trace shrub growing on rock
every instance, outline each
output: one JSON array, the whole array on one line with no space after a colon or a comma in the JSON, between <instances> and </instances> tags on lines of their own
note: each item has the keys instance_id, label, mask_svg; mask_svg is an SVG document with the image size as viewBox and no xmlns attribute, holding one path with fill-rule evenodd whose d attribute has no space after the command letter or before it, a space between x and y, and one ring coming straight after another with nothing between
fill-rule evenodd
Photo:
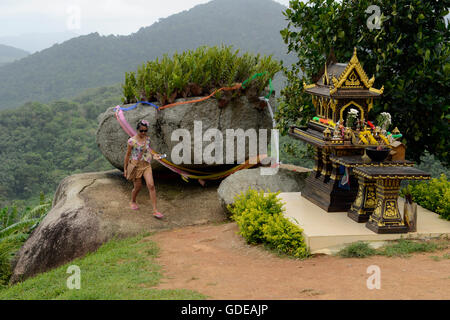
<instances>
[{"instance_id":1,"label":"shrub growing on rock","mask_svg":"<svg viewBox=\"0 0 450 320\"><path fill-rule=\"evenodd\" d=\"M157 101L162 105L173 102L176 98L185 98L194 96L209 95L213 91L222 87L229 87L236 83L242 83L256 73L265 73L247 84L243 90L246 94L257 98L277 72L281 70L281 64L268 56L253 55L248 53L239 56L239 50L234 51L229 45L219 47L201 47L193 51L189 50L180 54L176 53L170 58L166 55L153 61L149 61L138 68L137 72L130 72L125 74L125 82L122 86L124 95L123 103L134 103L138 101ZM227 92L223 94L230 98L234 93ZM223 98L220 94L217 98Z\"/></svg>"}]
</instances>

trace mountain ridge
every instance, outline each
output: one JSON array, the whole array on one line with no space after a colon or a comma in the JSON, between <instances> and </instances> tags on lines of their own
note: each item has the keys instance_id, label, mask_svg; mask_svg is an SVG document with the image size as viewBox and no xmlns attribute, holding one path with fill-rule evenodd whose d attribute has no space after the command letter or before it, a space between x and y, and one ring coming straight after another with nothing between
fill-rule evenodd
<instances>
[{"instance_id":1,"label":"mountain ridge","mask_svg":"<svg viewBox=\"0 0 450 320\"><path fill-rule=\"evenodd\" d=\"M13 61L21 59L29 55L30 53L22 49L7 45L1 44L0 45L0 66L13 62Z\"/></svg>"},{"instance_id":2,"label":"mountain ridge","mask_svg":"<svg viewBox=\"0 0 450 320\"><path fill-rule=\"evenodd\" d=\"M101 36L97 33L81 36L53 46L19 61L0 67L0 109L14 108L28 101L48 102L57 99L72 97L86 89L115 84L123 81L125 72L134 70L145 61L154 59L166 53L171 54L204 45L233 45L234 48L255 53L272 54L278 59L288 59L287 50L278 31L286 26L282 12L286 7L271 0L215 0L162 19L150 26L139 29L136 33L126 36Z\"/></svg>"},{"instance_id":3,"label":"mountain ridge","mask_svg":"<svg viewBox=\"0 0 450 320\"><path fill-rule=\"evenodd\" d=\"M78 36L79 35L73 32L65 31L67 32L41 33L29 33L17 35L9 36L0 36L0 43L20 49L32 53L38 52L50 47L56 43L61 43L70 39Z\"/></svg>"}]
</instances>

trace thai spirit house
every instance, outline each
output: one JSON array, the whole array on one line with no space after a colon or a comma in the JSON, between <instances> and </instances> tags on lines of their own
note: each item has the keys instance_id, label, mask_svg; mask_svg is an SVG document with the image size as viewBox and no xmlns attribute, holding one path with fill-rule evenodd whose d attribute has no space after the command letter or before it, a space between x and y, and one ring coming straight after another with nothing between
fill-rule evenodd
<instances>
[{"instance_id":1,"label":"thai spirit house","mask_svg":"<svg viewBox=\"0 0 450 320\"><path fill-rule=\"evenodd\" d=\"M304 90L312 96L312 101L316 109L316 116L310 121L306 127L290 127L291 136L313 145L315 149L315 166L307 181L307 187L302 192L302 196L329 212L347 211L356 197L358 185L357 180L347 171L343 172L339 165L330 161L330 156L340 156L363 155L365 147L372 146L377 146L379 137L366 130L368 124L368 113L372 108L375 99L381 96L384 88L378 89L373 88L375 77L369 78L359 62L356 49L349 63L338 63L333 54L329 57L323 69L319 74L314 84L304 84ZM349 112L352 113L353 118L351 123L346 123ZM343 184L343 179L349 182Z\"/></svg>"}]
</instances>

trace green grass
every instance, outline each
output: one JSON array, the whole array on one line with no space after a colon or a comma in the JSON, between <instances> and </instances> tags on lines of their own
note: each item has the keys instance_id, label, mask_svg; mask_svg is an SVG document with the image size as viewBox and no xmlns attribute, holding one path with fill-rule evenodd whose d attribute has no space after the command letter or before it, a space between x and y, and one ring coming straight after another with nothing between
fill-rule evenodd
<instances>
[{"instance_id":1,"label":"green grass","mask_svg":"<svg viewBox=\"0 0 450 320\"><path fill-rule=\"evenodd\" d=\"M338 255L345 258L364 258L370 256L372 256L376 254L376 250L370 247L368 243L363 242L359 241L351 244L347 246L338 252Z\"/></svg>"},{"instance_id":2,"label":"green grass","mask_svg":"<svg viewBox=\"0 0 450 320\"><path fill-rule=\"evenodd\" d=\"M105 244L95 252L84 257L73 261L63 266L29 279L23 282L0 290L0 300L8 299L19 299L32 300L36 299L85 300L103 299L108 300L142 299L155 300L166 300L205 299L205 296L196 292L187 290L159 290L154 288L161 280L160 266L156 264L154 260L158 254L158 248L155 243L146 239L142 236L121 240L114 240ZM66 274L69 265L76 265L80 267L81 273L81 290L71 290L67 288L67 281L71 274Z\"/></svg>"},{"instance_id":3,"label":"green grass","mask_svg":"<svg viewBox=\"0 0 450 320\"><path fill-rule=\"evenodd\" d=\"M431 256L430 258L434 260L434 261L438 261L450 259L450 254L447 253L445 254L441 257L437 256Z\"/></svg>"},{"instance_id":4,"label":"green grass","mask_svg":"<svg viewBox=\"0 0 450 320\"><path fill-rule=\"evenodd\" d=\"M380 255L390 257L409 257L411 254L421 252L434 252L439 250L443 250L449 247L449 240L429 241L417 241L402 239L400 239L380 248L376 249L371 248L368 243L362 242L356 242L349 245L338 252L336 255L347 258L363 258L376 255ZM436 260L437 257L433 258ZM449 255L444 255L445 257Z\"/></svg>"},{"instance_id":5,"label":"green grass","mask_svg":"<svg viewBox=\"0 0 450 320\"><path fill-rule=\"evenodd\" d=\"M423 252L435 252L438 248L438 244L434 242L413 241L409 240L401 239L394 243L386 246L382 248L379 254L390 257L409 257L412 253Z\"/></svg>"}]
</instances>

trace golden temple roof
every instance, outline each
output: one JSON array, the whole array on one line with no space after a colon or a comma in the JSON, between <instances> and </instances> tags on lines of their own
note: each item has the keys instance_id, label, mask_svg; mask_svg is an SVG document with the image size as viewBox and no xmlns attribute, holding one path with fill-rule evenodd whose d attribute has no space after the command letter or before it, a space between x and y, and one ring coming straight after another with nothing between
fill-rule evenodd
<instances>
[{"instance_id":1,"label":"golden temple roof","mask_svg":"<svg viewBox=\"0 0 450 320\"><path fill-rule=\"evenodd\" d=\"M384 92L384 87L378 89L372 88L375 81L374 75L370 80L362 67L357 56L357 51L355 47L351 60L347 63L338 63L332 60L326 63L318 81L314 84L309 84L304 83L304 89L310 94L337 98L342 97L342 98L351 97L359 98L372 97L374 98L379 96Z\"/></svg>"}]
</instances>

